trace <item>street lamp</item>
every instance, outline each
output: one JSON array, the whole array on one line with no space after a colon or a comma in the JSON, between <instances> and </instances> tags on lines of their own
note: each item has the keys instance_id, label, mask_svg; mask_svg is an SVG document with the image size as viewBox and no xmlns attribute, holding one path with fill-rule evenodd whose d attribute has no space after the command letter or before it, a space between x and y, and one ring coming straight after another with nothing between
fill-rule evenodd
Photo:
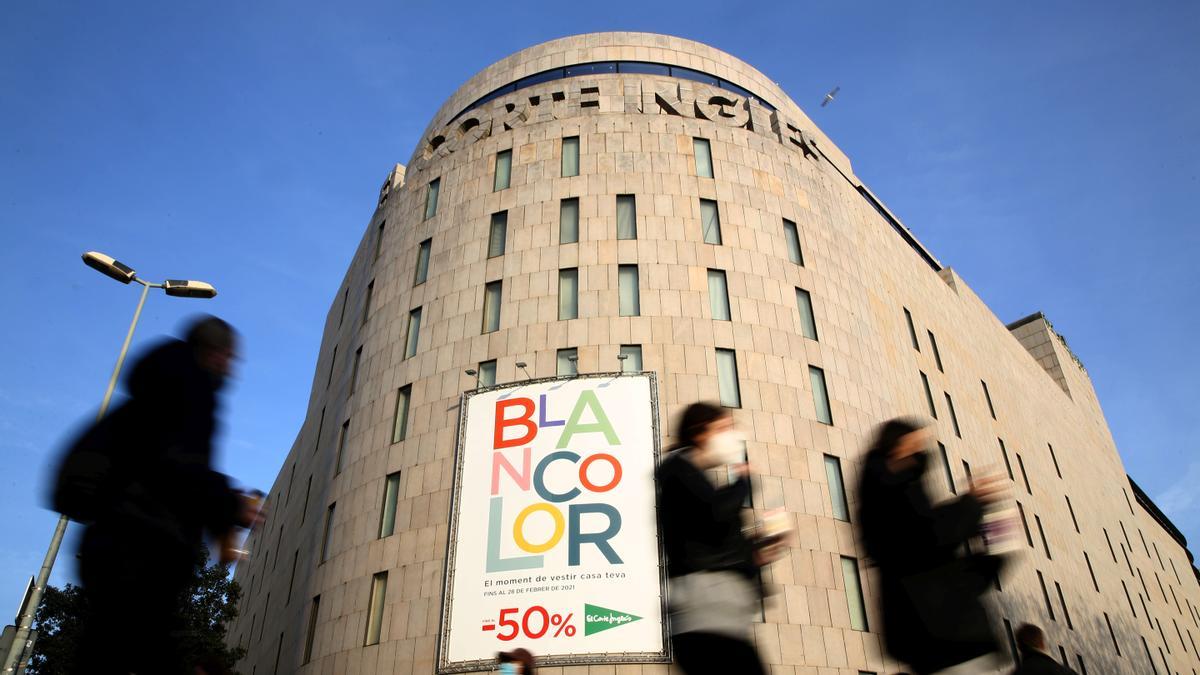
<instances>
[{"instance_id":1,"label":"street lamp","mask_svg":"<svg viewBox=\"0 0 1200 675\"><path fill-rule=\"evenodd\" d=\"M215 288L207 282L192 280L167 280L161 283L152 283L138 277L134 269L108 255L94 251L87 251L82 257L84 264L125 285L135 281L143 287L141 295L101 403L96 420L102 419L107 410L150 288L160 288L169 296L209 299L217 295ZM60 515L46 555L25 607L25 612L17 618L16 634L4 662L3 675L13 675L20 658L27 648L33 618L39 605L69 521L68 517Z\"/></svg>"}]
</instances>

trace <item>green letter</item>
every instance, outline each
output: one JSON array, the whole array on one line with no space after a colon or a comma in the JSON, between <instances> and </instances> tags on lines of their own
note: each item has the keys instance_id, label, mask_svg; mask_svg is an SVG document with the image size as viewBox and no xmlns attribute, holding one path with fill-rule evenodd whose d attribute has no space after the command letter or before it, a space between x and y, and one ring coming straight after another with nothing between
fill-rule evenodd
<instances>
[{"instance_id":1,"label":"green letter","mask_svg":"<svg viewBox=\"0 0 1200 675\"><path fill-rule=\"evenodd\" d=\"M620 445L619 440L600 404L594 391L589 391L582 392L567 422L563 432L557 445L559 449L567 447L573 435L581 433L604 433L607 442L611 445ZM591 423L579 423L585 408L591 408L595 421Z\"/></svg>"}]
</instances>

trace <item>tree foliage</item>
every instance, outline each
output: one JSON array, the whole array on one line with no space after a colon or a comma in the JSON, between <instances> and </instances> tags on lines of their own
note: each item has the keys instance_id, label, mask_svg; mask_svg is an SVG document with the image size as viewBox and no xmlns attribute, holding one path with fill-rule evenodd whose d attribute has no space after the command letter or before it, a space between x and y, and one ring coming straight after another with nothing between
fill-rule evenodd
<instances>
[{"instance_id":1,"label":"tree foliage","mask_svg":"<svg viewBox=\"0 0 1200 675\"><path fill-rule=\"evenodd\" d=\"M182 651L190 662L207 661L233 672L233 665L246 654L244 648L227 646L225 639L228 627L236 617L241 588L231 577L228 565L209 565L208 553L205 549L200 555L195 575L186 591L181 595L179 611L185 628L180 638ZM87 612L87 600L80 587L68 584L62 589L48 586L35 616L35 627L38 633L28 671L32 675L67 675L78 671L74 667L75 650L81 637Z\"/></svg>"}]
</instances>

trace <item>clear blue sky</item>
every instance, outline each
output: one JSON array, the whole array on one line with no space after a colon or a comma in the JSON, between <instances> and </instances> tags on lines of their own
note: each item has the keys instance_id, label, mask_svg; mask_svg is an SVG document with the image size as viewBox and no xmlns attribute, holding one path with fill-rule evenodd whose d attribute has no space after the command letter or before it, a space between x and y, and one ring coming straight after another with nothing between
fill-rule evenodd
<instances>
[{"instance_id":1,"label":"clear blue sky","mask_svg":"<svg viewBox=\"0 0 1200 675\"><path fill-rule=\"evenodd\" d=\"M324 315L374 206L378 187L394 162L407 162L419 134L442 101L473 73L516 50L562 35L601 30L644 30L685 36L733 53L774 78L850 156L857 172L943 262L956 268L1004 322L1043 309L1088 367L1129 471L1200 547L1200 436L1195 336L1200 333L1200 233L1194 201L1200 192L1200 5L1194 2L964 3L730 3L726 2L482 3L138 2L6 2L0 13L0 278L5 326L0 339L0 614L14 612L27 576L37 570L56 517L41 506L50 455L71 427L95 412L137 294L81 265L79 255L88 248L112 253L150 278L187 277L212 281L222 294L210 302L151 296L136 342L173 330L187 313L206 309L230 319L244 332L246 361L228 399L219 464L247 485L269 486L303 419ZM53 581L65 581L74 562L69 541ZM816 104L834 84L843 88L834 105L821 110Z\"/></svg>"}]
</instances>

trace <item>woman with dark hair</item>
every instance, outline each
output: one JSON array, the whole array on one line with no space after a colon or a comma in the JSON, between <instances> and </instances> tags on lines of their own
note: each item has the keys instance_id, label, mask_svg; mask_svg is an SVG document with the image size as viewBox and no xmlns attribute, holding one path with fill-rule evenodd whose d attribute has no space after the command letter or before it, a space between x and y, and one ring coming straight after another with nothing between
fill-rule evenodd
<instances>
[{"instance_id":1,"label":"woman with dark hair","mask_svg":"<svg viewBox=\"0 0 1200 675\"><path fill-rule=\"evenodd\" d=\"M762 594L758 568L778 558L782 546L777 539L764 546L758 546L744 534L741 510L750 492L749 472L743 453L742 440L727 409L708 403L693 403L683 413L676 433L677 443L655 472L659 490L659 515L667 558L670 619L675 661L689 675L708 673L735 673L742 675L766 673L752 642L751 623L759 611ZM734 480L717 486L705 472L727 466Z\"/></svg>"},{"instance_id":2,"label":"woman with dark hair","mask_svg":"<svg viewBox=\"0 0 1200 675\"><path fill-rule=\"evenodd\" d=\"M517 648L507 652L499 652L498 657L499 667L498 671L500 675L535 675L533 654L524 648Z\"/></svg>"},{"instance_id":3,"label":"woman with dark hair","mask_svg":"<svg viewBox=\"0 0 1200 675\"><path fill-rule=\"evenodd\" d=\"M859 489L859 521L864 546L880 572L883 627L886 650L920 675L933 673L998 651L990 620L980 598L1000 571L1000 557L958 553L968 541L980 534L984 508L1002 497L997 477L980 478L962 498L934 506L925 490L922 479L927 468L931 436L921 421L899 417L882 424L867 455Z\"/></svg>"}]
</instances>

